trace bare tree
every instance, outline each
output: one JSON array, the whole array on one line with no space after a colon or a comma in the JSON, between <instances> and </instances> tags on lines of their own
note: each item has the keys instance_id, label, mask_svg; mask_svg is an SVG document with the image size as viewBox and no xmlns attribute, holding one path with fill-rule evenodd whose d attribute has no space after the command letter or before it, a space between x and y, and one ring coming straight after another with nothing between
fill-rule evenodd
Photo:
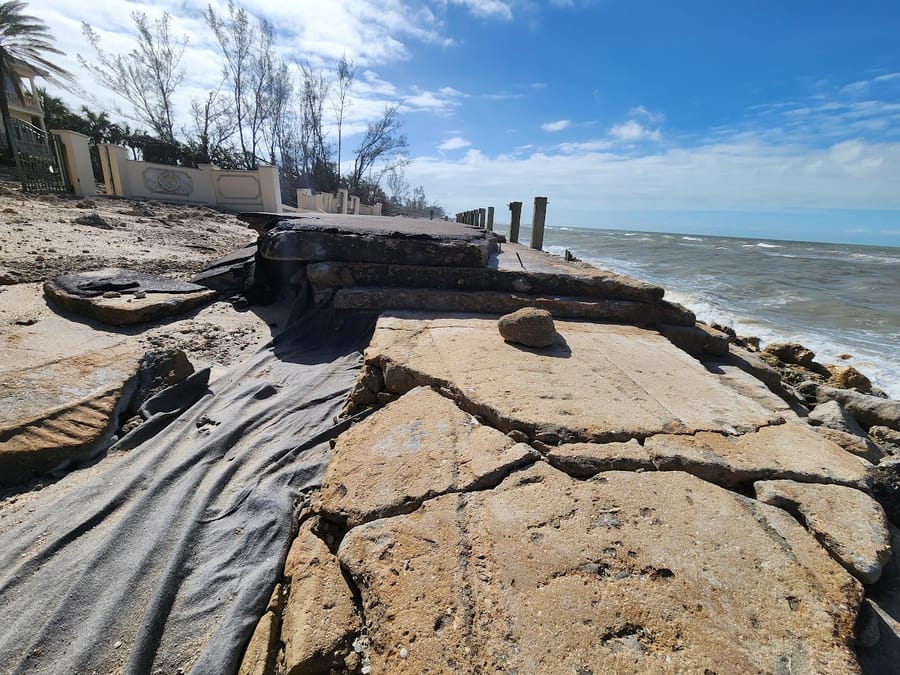
<instances>
[{"instance_id":1,"label":"bare tree","mask_svg":"<svg viewBox=\"0 0 900 675\"><path fill-rule=\"evenodd\" d=\"M91 71L100 83L129 102L135 111L132 116L117 110L121 114L148 125L159 138L170 143L175 143L173 95L185 78L185 72L180 63L188 40L186 36L176 37L172 35L170 14L164 13L162 18L151 22L145 13L134 11L131 16L137 30L136 48L127 54L123 55L106 52L100 47L100 37L87 22L82 24L82 31L96 53L97 63L92 63L79 54L78 59L82 66Z\"/></svg>"},{"instance_id":2,"label":"bare tree","mask_svg":"<svg viewBox=\"0 0 900 675\"><path fill-rule=\"evenodd\" d=\"M352 60L348 60L345 53L338 63L337 72L336 93L334 103L334 108L337 124L337 174L341 176L342 142L342 127L345 114L350 105L350 92L356 77L356 65Z\"/></svg>"},{"instance_id":3,"label":"bare tree","mask_svg":"<svg viewBox=\"0 0 900 675\"><path fill-rule=\"evenodd\" d=\"M197 162L211 162L227 168L233 168L230 141L236 131L236 124L229 100L219 89L209 92L205 100L191 99L191 113L193 125L191 132L186 134Z\"/></svg>"},{"instance_id":4,"label":"bare tree","mask_svg":"<svg viewBox=\"0 0 900 675\"><path fill-rule=\"evenodd\" d=\"M320 176L329 170L330 149L326 141L323 125L324 117L323 111L328 95L330 84L323 74L313 70L307 63L301 66L302 80L301 90L300 135L303 172L312 179L313 183L319 182L313 177Z\"/></svg>"},{"instance_id":5,"label":"bare tree","mask_svg":"<svg viewBox=\"0 0 900 675\"><path fill-rule=\"evenodd\" d=\"M382 117L374 124L369 124L365 135L357 149L350 184L351 189L357 188L364 178L372 181L377 184L380 180L381 176L408 164L406 156L408 145L407 137L401 133L402 125L399 115L399 102L386 107ZM381 167L377 176L372 177L371 173L378 163Z\"/></svg>"},{"instance_id":6,"label":"bare tree","mask_svg":"<svg viewBox=\"0 0 900 675\"><path fill-rule=\"evenodd\" d=\"M220 19L210 4L205 15L206 21L216 38L224 57L223 73L232 93L233 106L243 165L249 169L256 169L258 162L257 151L262 142L262 130L271 112L269 95L272 89L272 80L275 69L273 53L274 30L268 21L260 19L257 25L252 25L247 11L229 0L226 17Z\"/></svg>"}]
</instances>

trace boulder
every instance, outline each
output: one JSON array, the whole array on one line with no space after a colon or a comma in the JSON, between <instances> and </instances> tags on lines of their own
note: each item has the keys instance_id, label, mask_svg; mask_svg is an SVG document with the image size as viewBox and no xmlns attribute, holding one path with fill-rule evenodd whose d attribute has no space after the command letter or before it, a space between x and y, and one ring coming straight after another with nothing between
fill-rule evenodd
<instances>
[{"instance_id":1,"label":"boulder","mask_svg":"<svg viewBox=\"0 0 900 675\"><path fill-rule=\"evenodd\" d=\"M526 307L501 317L498 321L498 329L501 335L506 341L536 348L548 347L558 342L560 338L556 331L551 313L546 310L530 307Z\"/></svg>"},{"instance_id":2,"label":"boulder","mask_svg":"<svg viewBox=\"0 0 900 675\"><path fill-rule=\"evenodd\" d=\"M872 383L868 378L852 366L847 365L845 366L827 365L826 367L831 374L827 384L843 389L852 389L861 393L867 394L872 392Z\"/></svg>"},{"instance_id":3,"label":"boulder","mask_svg":"<svg viewBox=\"0 0 900 675\"><path fill-rule=\"evenodd\" d=\"M804 384L803 391L805 395L812 396L819 402L836 401L865 428L873 426L884 426L900 432L900 401L892 400L864 394L851 390L840 389L824 385L813 386Z\"/></svg>"},{"instance_id":4,"label":"boulder","mask_svg":"<svg viewBox=\"0 0 900 675\"><path fill-rule=\"evenodd\" d=\"M539 454L525 443L518 443L495 429L480 424L457 407L453 402L428 388L415 389L355 425L338 438L318 499L318 510L326 518L349 528L377 518L413 511L425 500L441 494L489 487L497 484L511 471L536 460Z\"/></svg>"},{"instance_id":5,"label":"boulder","mask_svg":"<svg viewBox=\"0 0 900 675\"><path fill-rule=\"evenodd\" d=\"M888 518L896 527L900 527L900 458L891 457L883 460L878 465L871 467L869 473L871 484L871 492L874 498L882 505Z\"/></svg>"},{"instance_id":6,"label":"boulder","mask_svg":"<svg viewBox=\"0 0 900 675\"><path fill-rule=\"evenodd\" d=\"M821 403L811 410L807 418L809 423L814 426L822 426L863 437L865 436L865 432L859 425L854 418L845 411L838 402L833 400Z\"/></svg>"},{"instance_id":7,"label":"boulder","mask_svg":"<svg viewBox=\"0 0 900 675\"><path fill-rule=\"evenodd\" d=\"M894 455L900 455L900 431L884 426L875 425L869 428L869 435L888 452Z\"/></svg>"},{"instance_id":8,"label":"boulder","mask_svg":"<svg viewBox=\"0 0 900 675\"><path fill-rule=\"evenodd\" d=\"M861 491L837 485L803 484L788 480L754 482L757 500L784 509L793 514L815 535L818 540L848 571L865 584L873 584L880 578L882 569L891 556L890 536L884 511L876 501Z\"/></svg>"},{"instance_id":9,"label":"boulder","mask_svg":"<svg viewBox=\"0 0 900 675\"><path fill-rule=\"evenodd\" d=\"M881 578L877 584L866 589L866 597L862 606L858 626L857 654L863 673L894 673L900 660L900 530L890 526L893 553L892 558L883 569Z\"/></svg>"},{"instance_id":10,"label":"boulder","mask_svg":"<svg viewBox=\"0 0 900 675\"><path fill-rule=\"evenodd\" d=\"M288 554L285 565L285 576L290 582L290 592L285 603L281 639L283 644L286 672L292 675L309 675L329 672L332 668L344 672L345 659L352 653L352 644L361 627L351 591L344 578L337 560L325 544L314 532L315 518L304 522Z\"/></svg>"},{"instance_id":11,"label":"boulder","mask_svg":"<svg viewBox=\"0 0 900 675\"><path fill-rule=\"evenodd\" d=\"M580 482L540 462L511 476L495 489L474 493L447 495L427 501L414 513L373 521L351 530L339 545L338 556L360 590L368 631L372 672L410 673L443 672L594 673L629 672L857 672L853 651L854 621L861 598L861 585L829 556L795 520L782 511L679 472L604 472Z\"/></svg>"},{"instance_id":12,"label":"boulder","mask_svg":"<svg viewBox=\"0 0 900 675\"><path fill-rule=\"evenodd\" d=\"M812 368L816 354L800 344L794 343L771 343L765 347L763 351L776 357L784 363L799 365L808 368Z\"/></svg>"}]
</instances>

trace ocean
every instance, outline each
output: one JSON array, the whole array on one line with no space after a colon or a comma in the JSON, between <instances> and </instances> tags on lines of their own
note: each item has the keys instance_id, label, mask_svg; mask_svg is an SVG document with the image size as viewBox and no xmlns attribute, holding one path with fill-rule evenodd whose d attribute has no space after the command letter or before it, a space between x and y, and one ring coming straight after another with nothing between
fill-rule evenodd
<instances>
[{"instance_id":1,"label":"ocean","mask_svg":"<svg viewBox=\"0 0 900 675\"><path fill-rule=\"evenodd\" d=\"M692 309L700 320L730 325L741 335L760 337L763 344L778 341L798 342L816 352L819 363L850 363L893 399L900 399L900 248L671 234L548 226L545 231L544 249L562 255L566 249L595 266L660 285L666 289L666 298ZM524 227L519 240L527 245L530 240L529 228ZM839 358L846 353L854 357L848 360ZM507 234L502 225L496 230Z\"/></svg>"}]
</instances>

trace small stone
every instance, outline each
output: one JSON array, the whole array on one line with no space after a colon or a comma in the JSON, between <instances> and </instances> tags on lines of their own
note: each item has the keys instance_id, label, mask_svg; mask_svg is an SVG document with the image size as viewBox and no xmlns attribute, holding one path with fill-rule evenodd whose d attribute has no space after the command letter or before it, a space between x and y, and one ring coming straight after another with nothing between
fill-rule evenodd
<instances>
[{"instance_id":1,"label":"small stone","mask_svg":"<svg viewBox=\"0 0 900 675\"><path fill-rule=\"evenodd\" d=\"M507 342L511 342L537 348L547 347L559 341L559 337L555 329L552 316L549 311L530 307L526 307L501 317L498 322L499 332Z\"/></svg>"},{"instance_id":2,"label":"small stone","mask_svg":"<svg viewBox=\"0 0 900 675\"><path fill-rule=\"evenodd\" d=\"M117 291L107 291L102 294L103 299L104 298L117 298L121 297L121 293Z\"/></svg>"},{"instance_id":3,"label":"small stone","mask_svg":"<svg viewBox=\"0 0 900 675\"><path fill-rule=\"evenodd\" d=\"M407 659L409 654L408 650L404 647L405 648L401 648L399 654L401 659Z\"/></svg>"},{"instance_id":4,"label":"small stone","mask_svg":"<svg viewBox=\"0 0 900 675\"><path fill-rule=\"evenodd\" d=\"M137 299L142 299L146 298L146 292L144 291L138 291L134 293L134 298Z\"/></svg>"},{"instance_id":5,"label":"small stone","mask_svg":"<svg viewBox=\"0 0 900 675\"><path fill-rule=\"evenodd\" d=\"M121 640L117 641L116 641L113 646L114 649L119 649L122 645L123 644Z\"/></svg>"}]
</instances>

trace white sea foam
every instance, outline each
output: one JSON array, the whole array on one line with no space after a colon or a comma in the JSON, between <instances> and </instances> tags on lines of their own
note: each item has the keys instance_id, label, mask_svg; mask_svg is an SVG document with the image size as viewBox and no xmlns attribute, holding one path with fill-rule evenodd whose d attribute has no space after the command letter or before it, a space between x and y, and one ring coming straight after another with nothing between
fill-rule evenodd
<instances>
[{"instance_id":1,"label":"white sea foam","mask_svg":"<svg viewBox=\"0 0 900 675\"><path fill-rule=\"evenodd\" d=\"M681 238L682 240L693 241L701 242L705 240L704 239L699 237L687 236L682 236Z\"/></svg>"}]
</instances>

